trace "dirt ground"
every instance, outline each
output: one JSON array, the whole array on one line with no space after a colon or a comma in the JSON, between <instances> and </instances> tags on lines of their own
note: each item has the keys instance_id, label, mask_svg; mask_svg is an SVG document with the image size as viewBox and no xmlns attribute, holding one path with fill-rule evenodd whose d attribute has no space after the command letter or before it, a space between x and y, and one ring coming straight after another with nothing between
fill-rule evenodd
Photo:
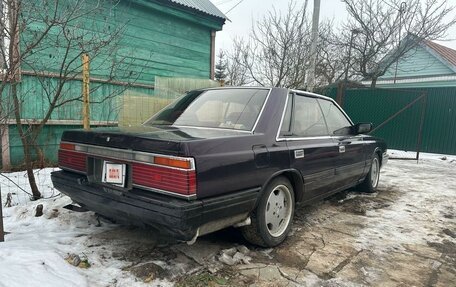
<instances>
[{"instance_id":1,"label":"dirt ground","mask_svg":"<svg viewBox=\"0 0 456 287\"><path fill-rule=\"evenodd\" d=\"M101 256L107 262L112 258L126 263L121 269L135 275L139 281L148 282L158 285L162 282L171 282L179 286L370 286L456 286L456 190L455 171L452 177L447 176L456 168L454 163L419 162L391 161L382 172L381 184L378 193L370 195L349 191L343 192L312 206L297 206L292 232L283 245L272 249L263 249L248 244L236 229L232 228L199 238L195 245L177 244L171 245L155 240L152 231L148 231L121 227L91 236L86 242L87 250L104 248Z\"/></svg>"}]
</instances>

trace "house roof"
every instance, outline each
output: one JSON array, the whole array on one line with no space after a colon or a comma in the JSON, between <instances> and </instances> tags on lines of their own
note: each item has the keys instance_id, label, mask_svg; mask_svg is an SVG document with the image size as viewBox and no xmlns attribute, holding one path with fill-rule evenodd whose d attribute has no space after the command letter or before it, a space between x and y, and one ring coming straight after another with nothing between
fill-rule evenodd
<instances>
[{"instance_id":1,"label":"house roof","mask_svg":"<svg viewBox=\"0 0 456 287\"><path fill-rule=\"evenodd\" d=\"M438 56L443 60L454 66L456 66L456 50L452 49L436 43L429 40L424 40L423 43L428 47L437 53Z\"/></svg>"},{"instance_id":2,"label":"house roof","mask_svg":"<svg viewBox=\"0 0 456 287\"><path fill-rule=\"evenodd\" d=\"M167 0L175 4L177 4L200 12L226 20L227 18L211 1L207 0Z\"/></svg>"},{"instance_id":3,"label":"house roof","mask_svg":"<svg viewBox=\"0 0 456 287\"><path fill-rule=\"evenodd\" d=\"M420 38L410 33L403 39L401 45L406 45L410 41L416 42L413 44L424 49L433 56L439 61L450 69L456 74L456 50L447 47L436 43L432 41ZM388 61L390 57L394 55L399 48L396 48L383 57L384 58L380 61L380 65ZM362 81L369 80L371 78L363 78Z\"/></svg>"}]
</instances>

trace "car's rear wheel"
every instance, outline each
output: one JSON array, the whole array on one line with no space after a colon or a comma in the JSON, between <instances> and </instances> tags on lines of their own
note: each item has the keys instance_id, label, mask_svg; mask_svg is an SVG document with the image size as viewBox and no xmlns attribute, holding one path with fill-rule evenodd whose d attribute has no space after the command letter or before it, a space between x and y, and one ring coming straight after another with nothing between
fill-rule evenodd
<instances>
[{"instance_id":1,"label":"car's rear wheel","mask_svg":"<svg viewBox=\"0 0 456 287\"><path fill-rule=\"evenodd\" d=\"M270 182L265 189L258 203L257 207L251 216L251 225L242 227L242 232L247 241L260 246L267 247L273 247L283 242L290 230L294 214L295 202L293 187L288 179L284 177L277 177Z\"/></svg>"},{"instance_id":2,"label":"car's rear wheel","mask_svg":"<svg viewBox=\"0 0 456 287\"><path fill-rule=\"evenodd\" d=\"M372 159L371 167L368 174L367 175L363 182L358 186L360 191L368 193L375 193L379 182L380 172L380 164L379 155L375 154Z\"/></svg>"}]
</instances>

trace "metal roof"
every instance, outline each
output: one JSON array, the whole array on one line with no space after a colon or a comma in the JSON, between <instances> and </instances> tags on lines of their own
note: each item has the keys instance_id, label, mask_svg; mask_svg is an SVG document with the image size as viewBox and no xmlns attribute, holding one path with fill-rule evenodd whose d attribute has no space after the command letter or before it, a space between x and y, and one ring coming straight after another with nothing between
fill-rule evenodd
<instances>
[{"instance_id":1,"label":"metal roof","mask_svg":"<svg viewBox=\"0 0 456 287\"><path fill-rule=\"evenodd\" d=\"M450 64L454 67L456 67L456 50L447 47L436 43L429 40L424 40L424 44L426 45L433 50L446 62Z\"/></svg>"},{"instance_id":2,"label":"metal roof","mask_svg":"<svg viewBox=\"0 0 456 287\"><path fill-rule=\"evenodd\" d=\"M169 0L169 1L174 3L180 5L199 11L209 15L224 19L228 18L209 0Z\"/></svg>"}]
</instances>

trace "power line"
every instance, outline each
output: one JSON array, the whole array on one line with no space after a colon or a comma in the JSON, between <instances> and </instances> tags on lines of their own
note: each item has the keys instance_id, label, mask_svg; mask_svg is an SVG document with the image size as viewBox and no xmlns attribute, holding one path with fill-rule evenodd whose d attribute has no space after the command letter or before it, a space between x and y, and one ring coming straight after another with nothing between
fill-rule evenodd
<instances>
[{"instance_id":1,"label":"power line","mask_svg":"<svg viewBox=\"0 0 456 287\"><path fill-rule=\"evenodd\" d=\"M235 1L233 0L222 0L217 2L213 3L216 5L222 5Z\"/></svg>"},{"instance_id":2,"label":"power line","mask_svg":"<svg viewBox=\"0 0 456 287\"><path fill-rule=\"evenodd\" d=\"M245 0L240 0L239 2L226 12L224 13L227 14L230 12Z\"/></svg>"}]
</instances>

